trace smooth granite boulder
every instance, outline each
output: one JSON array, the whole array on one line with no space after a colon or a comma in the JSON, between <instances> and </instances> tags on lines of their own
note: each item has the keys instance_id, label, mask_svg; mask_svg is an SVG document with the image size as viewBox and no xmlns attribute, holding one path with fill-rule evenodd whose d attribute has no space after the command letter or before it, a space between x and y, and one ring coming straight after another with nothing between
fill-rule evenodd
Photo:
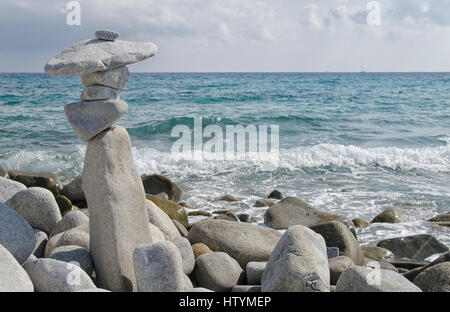
<instances>
[{"instance_id":1,"label":"smooth granite boulder","mask_svg":"<svg viewBox=\"0 0 450 312\"><path fill-rule=\"evenodd\" d=\"M86 153L82 177L83 185L89 209L90 249L100 287L113 291L126 291L137 290L136 280L133 263L133 253L136 247L152 243L148 222L147 205L144 189L133 158L130 139L126 130L122 127L116 126L102 133L89 142Z\"/></svg>"},{"instance_id":2,"label":"smooth granite boulder","mask_svg":"<svg viewBox=\"0 0 450 312\"><path fill-rule=\"evenodd\" d=\"M183 272L182 259L177 247L172 243L167 241L149 244L140 246L135 249L133 254L134 268L137 284L137 288L139 292L177 292L187 290L185 276Z\"/></svg>"},{"instance_id":3,"label":"smooth granite boulder","mask_svg":"<svg viewBox=\"0 0 450 312\"><path fill-rule=\"evenodd\" d=\"M121 100L117 99L115 100L83 101L69 104L64 107L65 113L69 123L81 141L88 141L92 139L100 133L115 123L128 109L127 103Z\"/></svg>"},{"instance_id":4,"label":"smooth granite boulder","mask_svg":"<svg viewBox=\"0 0 450 312\"><path fill-rule=\"evenodd\" d=\"M169 219L174 219L178 221L184 226L188 228L189 226L188 215L184 207L170 200L165 199L160 197L148 194L146 196L147 199L152 201L153 202L171 218Z\"/></svg>"},{"instance_id":5,"label":"smooth granite boulder","mask_svg":"<svg viewBox=\"0 0 450 312\"><path fill-rule=\"evenodd\" d=\"M162 232L167 240L172 241L182 236L181 235L169 216L153 202L149 200L146 200L146 204L148 217L148 221L152 224L159 228Z\"/></svg>"},{"instance_id":6,"label":"smooth granite boulder","mask_svg":"<svg viewBox=\"0 0 450 312\"><path fill-rule=\"evenodd\" d=\"M1 165L0 168L0 177L2 177L6 178L7 176L7 172Z\"/></svg>"},{"instance_id":7,"label":"smooth granite boulder","mask_svg":"<svg viewBox=\"0 0 450 312\"><path fill-rule=\"evenodd\" d=\"M60 210L52 193L46 189L38 187L32 187L17 193L5 203L7 206L13 209L29 222L33 228L38 228L44 231L48 234L50 234L57 224L62 218Z\"/></svg>"},{"instance_id":8,"label":"smooth granite boulder","mask_svg":"<svg viewBox=\"0 0 450 312\"><path fill-rule=\"evenodd\" d=\"M81 201L85 201L85 197L84 192L82 188L82 178L81 174L80 174L69 183L63 186L63 188L60 193L68 198L73 202Z\"/></svg>"},{"instance_id":9,"label":"smooth granite boulder","mask_svg":"<svg viewBox=\"0 0 450 312\"><path fill-rule=\"evenodd\" d=\"M172 241L177 247L179 251L182 258L183 270L184 273L188 275L191 274L194 268L195 264L195 257L190 243L187 239L183 237L180 237Z\"/></svg>"},{"instance_id":10,"label":"smooth granite boulder","mask_svg":"<svg viewBox=\"0 0 450 312\"><path fill-rule=\"evenodd\" d=\"M103 71L84 73L82 75L82 82L85 87L100 86L105 86L117 90L121 90L125 88L129 80L130 74L128 68L125 66L120 67Z\"/></svg>"},{"instance_id":11,"label":"smooth granite boulder","mask_svg":"<svg viewBox=\"0 0 450 312\"><path fill-rule=\"evenodd\" d=\"M247 283L249 285L259 285L261 284L262 276L265 270L267 263L268 262L249 262L246 267L246 271Z\"/></svg>"},{"instance_id":12,"label":"smooth granite boulder","mask_svg":"<svg viewBox=\"0 0 450 312\"><path fill-rule=\"evenodd\" d=\"M50 245L51 249L52 250L57 247L73 245L85 248L86 250L90 250L90 241L88 228L89 230L89 225L90 224L86 223L61 233L62 234L58 240L56 241L54 245ZM58 237L58 234L54 235ZM46 255L47 258L50 255Z\"/></svg>"},{"instance_id":13,"label":"smooth granite boulder","mask_svg":"<svg viewBox=\"0 0 450 312\"><path fill-rule=\"evenodd\" d=\"M277 190L273 190L269 195L268 197L269 199L271 198L280 200L284 198L281 192Z\"/></svg>"},{"instance_id":14,"label":"smooth granite boulder","mask_svg":"<svg viewBox=\"0 0 450 312\"><path fill-rule=\"evenodd\" d=\"M330 273L330 281L331 285L336 285L337 282L340 276L345 270L354 265L354 263L351 258L350 258L346 256L338 256L340 257L333 258L328 260L329 267Z\"/></svg>"},{"instance_id":15,"label":"smooth granite boulder","mask_svg":"<svg viewBox=\"0 0 450 312\"><path fill-rule=\"evenodd\" d=\"M367 221L361 218L356 218L352 219L352 221L355 227L358 228L366 228L370 226L370 223Z\"/></svg>"},{"instance_id":16,"label":"smooth granite boulder","mask_svg":"<svg viewBox=\"0 0 450 312\"><path fill-rule=\"evenodd\" d=\"M371 222L372 223L399 223L408 222L409 218L403 209L399 208L388 208L376 216Z\"/></svg>"},{"instance_id":17,"label":"smooth granite boulder","mask_svg":"<svg viewBox=\"0 0 450 312\"><path fill-rule=\"evenodd\" d=\"M194 254L195 259L196 258L205 253L209 253L213 251L206 245L202 243L197 243L192 245L192 249Z\"/></svg>"},{"instance_id":18,"label":"smooth granite boulder","mask_svg":"<svg viewBox=\"0 0 450 312\"><path fill-rule=\"evenodd\" d=\"M156 195L163 192L167 194L169 200L176 202L180 202L183 193L180 187L175 183L168 178L162 175L156 174L146 176L141 176L146 194Z\"/></svg>"},{"instance_id":19,"label":"smooth granite boulder","mask_svg":"<svg viewBox=\"0 0 450 312\"><path fill-rule=\"evenodd\" d=\"M97 288L86 272L79 267L73 264L53 259L43 258L39 259L30 257L24 264L23 267L28 274L32 281L36 291L41 292L74 292L85 289Z\"/></svg>"},{"instance_id":20,"label":"smooth granite boulder","mask_svg":"<svg viewBox=\"0 0 450 312\"><path fill-rule=\"evenodd\" d=\"M62 195L59 195L55 197L56 202L58 206L62 216L63 216L69 212L74 210L74 207L72 203L66 196Z\"/></svg>"},{"instance_id":21,"label":"smooth granite boulder","mask_svg":"<svg viewBox=\"0 0 450 312\"><path fill-rule=\"evenodd\" d=\"M66 262L72 263L79 266L82 269L90 276L94 270L93 263L89 252L84 248L79 246L71 245L67 245L65 246L61 246L53 249L49 257L49 258L61 261Z\"/></svg>"},{"instance_id":22,"label":"smooth granite boulder","mask_svg":"<svg viewBox=\"0 0 450 312\"><path fill-rule=\"evenodd\" d=\"M81 101L106 100L115 99L119 98L118 97L118 91L112 88L104 86L98 85L94 85L96 86L89 86L84 88L80 97Z\"/></svg>"},{"instance_id":23,"label":"smooth granite boulder","mask_svg":"<svg viewBox=\"0 0 450 312\"><path fill-rule=\"evenodd\" d=\"M434 237L428 234L420 234L411 236L394 238L380 241L376 246L390 250L398 258L406 258L410 259L423 260L435 254L446 252L450 249L447 246L440 242Z\"/></svg>"},{"instance_id":24,"label":"smooth granite boulder","mask_svg":"<svg viewBox=\"0 0 450 312\"><path fill-rule=\"evenodd\" d=\"M67 213L57 224L50 235L50 237L60 233L64 232L81 225L89 223L89 218L82 212L78 210L74 210Z\"/></svg>"},{"instance_id":25,"label":"smooth granite boulder","mask_svg":"<svg viewBox=\"0 0 450 312\"><path fill-rule=\"evenodd\" d=\"M35 247L32 254L37 258L40 258L44 257L45 248L48 241L48 235L43 231L39 229L33 229L33 230L35 234L36 242Z\"/></svg>"},{"instance_id":26,"label":"smooth granite boulder","mask_svg":"<svg viewBox=\"0 0 450 312\"><path fill-rule=\"evenodd\" d=\"M376 260L389 259L391 259L395 258L394 254L389 250L384 248L373 246L362 246L361 248L363 252L365 258L368 258Z\"/></svg>"},{"instance_id":27,"label":"smooth granite boulder","mask_svg":"<svg viewBox=\"0 0 450 312\"><path fill-rule=\"evenodd\" d=\"M1 203L0 204L0 244L10 252L20 264L23 264L33 252L36 245L36 240L34 232L32 228L28 222L14 210Z\"/></svg>"},{"instance_id":28,"label":"smooth granite boulder","mask_svg":"<svg viewBox=\"0 0 450 312\"><path fill-rule=\"evenodd\" d=\"M427 292L450 292L450 262L446 262L438 263L426 269L417 276L414 280L414 284L419 287L422 291Z\"/></svg>"},{"instance_id":29,"label":"smooth granite boulder","mask_svg":"<svg viewBox=\"0 0 450 312\"><path fill-rule=\"evenodd\" d=\"M25 190L27 187L23 184L19 182L12 180L6 178L0 177L0 203L4 203L20 191Z\"/></svg>"},{"instance_id":30,"label":"smooth granite boulder","mask_svg":"<svg viewBox=\"0 0 450 312\"><path fill-rule=\"evenodd\" d=\"M110 30L100 30L95 32L95 37L100 40L113 41L117 39L120 35L118 32Z\"/></svg>"},{"instance_id":31,"label":"smooth granite boulder","mask_svg":"<svg viewBox=\"0 0 450 312\"><path fill-rule=\"evenodd\" d=\"M113 41L109 41L94 39L87 39L67 48L47 62L44 69L46 73L52 76L76 76L88 72L102 71L119 67L130 64L139 62L155 55L157 51L157 47L154 43L148 42L134 42L117 40Z\"/></svg>"},{"instance_id":32,"label":"smooth granite boulder","mask_svg":"<svg viewBox=\"0 0 450 312\"><path fill-rule=\"evenodd\" d=\"M225 252L238 261L242 268L245 268L248 262L256 262L267 261L272 253L282 234L276 230L247 223L226 221L222 220L207 219L196 223L189 231L188 238L191 244L202 243L206 245L212 250Z\"/></svg>"},{"instance_id":33,"label":"smooth granite boulder","mask_svg":"<svg viewBox=\"0 0 450 312\"><path fill-rule=\"evenodd\" d=\"M336 292L421 292L420 288L415 285L405 278L400 274L390 270L374 269L358 266L353 266L342 272L336 286Z\"/></svg>"},{"instance_id":34,"label":"smooth granite boulder","mask_svg":"<svg viewBox=\"0 0 450 312\"><path fill-rule=\"evenodd\" d=\"M164 242L167 240L164 235L162 231L157 227L154 225L150 223L148 223L152 240L152 242Z\"/></svg>"},{"instance_id":35,"label":"smooth granite boulder","mask_svg":"<svg viewBox=\"0 0 450 312\"><path fill-rule=\"evenodd\" d=\"M185 226L183 225L178 221L174 219L172 219L172 221L178 230L182 237L187 237L188 233L189 233Z\"/></svg>"},{"instance_id":36,"label":"smooth granite boulder","mask_svg":"<svg viewBox=\"0 0 450 312\"><path fill-rule=\"evenodd\" d=\"M447 252L441 255L436 259L430 263L426 265L415 268L412 269L403 274L408 280L412 281L421 273L425 270L437 264L445 262L450 262L450 251Z\"/></svg>"},{"instance_id":37,"label":"smooth granite boulder","mask_svg":"<svg viewBox=\"0 0 450 312\"><path fill-rule=\"evenodd\" d=\"M263 292L330 292L330 276L325 241L321 235L302 225L297 225L288 229L279 241L268 261L262 277L261 286Z\"/></svg>"},{"instance_id":38,"label":"smooth granite boulder","mask_svg":"<svg viewBox=\"0 0 450 312\"><path fill-rule=\"evenodd\" d=\"M231 290L236 285L244 282L245 278L245 274L238 262L227 254L223 252L213 252L209 253L203 254L197 258L193 274L197 285L218 292L226 292Z\"/></svg>"},{"instance_id":39,"label":"smooth granite boulder","mask_svg":"<svg viewBox=\"0 0 450 312\"><path fill-rule=\"evenodd\" d=\"M0 243L0 292L33 292L34 288L31 280L28 275L12 254L4 247Z\"/></svg>"},{"instance_id":40,"label":"smooth granite boulder","mask_svg":"<svg viewBox=\"0 0 450 312\"><path fill-rule=\"evenodd\" d=\"M352 233L343 223L336 221L332 221L318 224L310 227L313 231L323 236L328 247L339 247L339 256L346 256L352 259L355 264L360 265L364 265L364 256L359 243Z\"/></svg>"},{"instance_id":41,"label":"smooth granite boulder","mask_svg":"<svg viewBox=\"0 0 450 312\"><path fill-rule=\"evenodd\" d=\"M274 229L286 229L294 225L299 225L310 226L322 221L332 221L340 218L340 216L327 213L320 211L298 198L294 197L288 197L266 210L264 217L264 223Z\"/></svg>"},{"instance_id":42,"label":"smooth granite boulder","mask_svg":"<svg viewBox=\"0 0 450 312\"><path fill-rule=\"evenodd\" d=\"M23 184L28 187L40 187L50 190L56 197L62 189L62 184L59 179L55 174L46 172L29 172L17 170L10 170L8 174L9 174L10 179L14 180Z\"/></svg>"}]
</instances>

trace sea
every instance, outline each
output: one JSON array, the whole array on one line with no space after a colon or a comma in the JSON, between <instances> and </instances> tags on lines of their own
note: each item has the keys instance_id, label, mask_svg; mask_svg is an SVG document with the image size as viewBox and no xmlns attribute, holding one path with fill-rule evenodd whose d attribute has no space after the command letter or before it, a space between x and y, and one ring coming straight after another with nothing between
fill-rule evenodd
<instances>
[{"instance_id":1,"label":"sea","mask_svg":"<svg viewBox=\"0 0 450 312\"><path fill-rule=\"evenodd\" d=\"M450 229L427 223L426 219L450 211L450 73L132 73L127 87L120 92L120 98L128 103L128 110L117 123L128 130L133 148L134 159L140 174L163 174L177 183L184 191L183 200L201 210L212 212L219 209L229 209L237 213L250 213L259 223L263 223L265 208L254 207L255 201L268 195L274 189L280 190L284 196L296 196L321 210L353 218L359 217L369 221L384 209L400 206L411 217L409 222L398 224L374 224L365 229L358 229L358 237L362 244L372 245L381 239L425 233L431 234L450 247ZM0 165L8 169L54 172L65 184L81 173L87 144L79 141L65 117L64 105L78 101L83 87L80 77L56 78L41 73L19 74L0 73ZM218 160L175 157L172 146L180 137L172 136L173 129L182 124L194 130L194 117L202 119L202 127L219 126L225 132L227 126L278 126L278 157L276 166L267 166L264 160L253 157ZM218 197L229 193L242 200L234 203L217 201Z\"/></svg>"}]
</instances>

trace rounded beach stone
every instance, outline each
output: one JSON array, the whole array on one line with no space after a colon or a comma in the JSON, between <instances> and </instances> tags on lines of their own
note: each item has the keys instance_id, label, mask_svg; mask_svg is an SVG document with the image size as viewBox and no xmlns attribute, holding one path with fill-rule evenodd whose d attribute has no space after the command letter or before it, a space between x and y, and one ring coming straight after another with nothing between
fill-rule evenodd
<instances>
[{"instance_id":1,"label":"rounded beach stone","mask_svg":"<svg viewBox=\"0 0 450 312\"><path fill-rule=\"evenodd\" d=\"M359 218L355 218L353 219L352 220L352 221L355 227L358 228L366 228L370 226L370 223L367 221L363 219Z\"/></svg>"},{"instance_id":2,"label":"rounded beach stone","mask_svg":"<svg viewBox=\"0 0 450 312\"><path fill-rule=\"evenodd\" d=\"M172 241L182 236L173 222L170 217L153 202L149 200L146 200L148 218L149 222L159 228L162 232L167 240Z\"/></svg>"},{"instance_id":3,"label":"rounded beach stone","mask_svg":"<svg viewBox=\"0 0 450 312\"><path fill-rule=\"evenodd\" d=\"M104 86L90 86L84 88L80 97L81 101L103 100L116 99L118 98L118 91L114 89Z\"/></svg>"},{"instance_id":4,"label":"rounded beach stone","mask_svg":"<svg viewBox=\"0 0 450 312\"><path fill-rule=\"evenodd\" d=\"M174 182L168 178L162 175L156 174L146 176L141 176L146 194L155 195L161 193L166 193L169 197L168 199L178 203L182 197L182 191L180 187Z\"/></svg>"},{"instance_id":5,"label":"rounded beach stone","mask_svg":"<svg viewBox=\"0 0 450 312\"><path fill-rule=\"evenodd\" d=\"M330 284L335 286L339 278L342 273L343 272L354 264L354 263L351 258L350 258L346 256L338 256L340 257L333 258L328 261L330 273Z\"/></svg>"},{"instance_id":6,"label":"rounded beach stone","mask_svg":"<svg viewBox=\"0 0 450 312\"><path fill-rule=\"evenodd\" d=\"M267 209L264 215L264 223L274 229L286 229L294 225L299 225L310 226L322 221L329 221L339 219L340 216L327 213L320 211L298 198L294 197L286 197L285 199Z\"/></svg>"},{"instance_id":7,"label":"rounded beach stone","mask_svg":"<svg viewBox=\"0 0 450 312\"><path fill-rule=\"evenodd\" d=\"M117 90L121 90L125 88L129 80L130 74L128 68L124 66L104 71L85 73L82 76L82 82L85 87L98 86L105 86Z\"/></svg>"},{"instance_id":8,"label":"rounded beach stone","mask_svg":"<svg viewBox=\"0 0 450 312\"><path fill-rule=\"evenodd\" d=\"M189 233L185 226L183 225L178 221L174 219L172 219L172 221L178 230L182 237L187 237L188 233Z\"/></svg>"},{"instance_id":9,"label":"rounded beach stone","mask_svg":"<svg viewBox=\"0 0 450 312\"><path fill-rule=\"evenodd\" d=\"M0 244L4 247L15 257L19 264L23 264L33 252L36 245L36 238L33 229L27 221L15 211L0 202Z\"/></svg>"},{"instance_id":10,"label":"rounded beach stone","mask_svg":"<svg viewBox=\"0 0 450 312\"><path fill-rule=\"evenodd\" d=\"M188 215L184 207L170 200L167 200L163 198L148 194L146 196L147 199L152 201L153 202L162 210L168 215L170 219L174 219L178 221L184 226L189 229Z\"/></svg>"},{"instance_id":11,"label":"rounded beach stone","mask_svg":"<svg viewBox=\"0 0 450 312\"><path fill-rule=\"evenodd\" d=\"M185 274L183 273L182 260L177 247L172 242L160 242L147 245L143 245L136 248L133 253L134 268L137 284L138 291L143 292L174 292L186 290L186 285Z\"/></svg>"},{"instance_id":12,"label":"rounded beach stone","mask_svg":"<svg viewBox=\"0 0 450 312\"><path fill-rule=\"evenodd\" d=\"M424 266L418 267L407 271L404 275L408 280L413 281L417 276L418 275L428 268L440 263L446 262L450 262L450 251L448 251L440 256L432 262Z\"/></svg>"},{"instance_id":13,"label":"rounded beach stone","mask_svg":"<svg viewBox=\"0 0 450 312\"><path fill-rule=\"evenodd\" d=\"M82 177L83 176L79 175L69 183L65 185L64 186L60 193L68 198L72 202L85 201L85 197L84 192L82 188Z\"/></svg>"},{"instance_id":14,"label":"rounded beach stone","mask_svg":"<svg viewBox=\"0 0 450 312\"><path fill-rule=\"evenodd\" d=\"M190 241L183 237L180 237L172 241L177 247L181 255L183 264L183 272L188 275L193 271L195 264L195 258Z\"/></svg>"},{"instance_id":15,"label":"rounded beach stone","mask_svg":"<svg viewBox=\"0 0 450 312\"><path fill-rule=\"evenodd\" d=\"M33 229L36 239L36 243L35 247L33 251L33 255L38 258L40 258L44 257L45 248L48 241L48 237L46 233L43 231L39 229Z\"/></svg>"},{"instance_id":16,"label":"rounded beach stone","mask_svg":"<svg viewBox=\"0 0 450 312\"><path fill-rule=\"evenodd\" d=\"M191 244L202 243L206 244L211 250L225 252L238 261L242 268L245 268L248 262L255 261L267 261L280 238L282 234L276 230L243 222L233 222L221 220L207 219L196 223L189 231L188 238Z\"/></svg>"},{"instance_id":17,"label":"rounded beach stone","mask_svg":"<svg viewBox=\"0 0 450 312\"><path fill-rule=\"evenodd\" d=\"M84 224L59 234L61 234L62 234L56 243L52 246L52 250L55 248L62 246L74 245L85 248L86 250L90 250L90 246L88 229L89 229L89 224Z\"/></svg>"},{"instance_id":18,"label":"rounded beach stone","mask_svg":"<svg viewBox=\"0 0 450 312\"><path fill-rule=\"evenodd\" d=\"M197 243L192 245L192 249L194 254L195 259L196 258L205 253L209 253L213 251L206 245L202 243Z\"/></svg>"},{"instance_id":19,"label":"rounded beach stone","mask_svg":"<svg viewBox=\"0 0 450 312\"><path fill-rule=\"evenodd\" d=\"M7 175L7 172L0 164L0 177L5 177L6 179Z\"/></svg>"},{"instance_id":20,"label":"rounded beach stone","mask_svg":"<svg viewBox=\"0 0 450 312\"><path fill-rule=\"evenodd\" d=\"M336 292L421 292L420 288L419 288L400 274L391 270L375 269L358 266L351 266L341 274L336 286Z\"/></svg>"},{"instance_id":21,"label":"rounded beach stone","mask_svg":"<svg viewBox=\"0 0 450 312\"><path fill-rule=\"evenodd\" d=\"M389 250L384 248L373 246L363 246L361 248L363 252L365 258L368 258L376 260L385 259L391 259L395 258L394 254Z\"/></svg>"},{"instance_id":22,"label":"rounded beach stone","mask_svg":"<svg viewBox=\"0 0 450 312\"><path fill-rule=\"evenodd\" d=\"M28 275L22 267L8 250L0 244L0 292L33 292L34 288L31 280Z\"/></svg>"},{"instance_id":23,"label":"rounded beach stone","mask_svg":"<svg viewBox=\"0 0 450 312\"><path fill-rule=\"evenodd\" d=\"M94 270L93 263L89 252L84 248L79 246L71 245L66 246L61 246L53 249L49 257L49 258L61 261L72 263L79 266L82 269L90 276Z\"/></svg>"},{"instance_id":24,"label":"rounded beach stone","mask_svg":"<svg viewBox=\"0 0 450 312\"><path fill-rule=\"evenodd\" d=\"M22 183L28 187L39 187L47 189L52 192L54 196L59 195L59 191L62 189L62 185L59 179L55 174L47 172L29 172L17 170L9 170L9 176L11 179Z\"/></svg>"},{"instance_id":25,"label":"rounded beach stone","mask_svg":"<svg viewBox=\"0 0 450 312\"><path fill-rule=\"evenodd\" d=\"M109 41L94 39L88 39L80 42L64 50L49 61L45 66L45 72L52 76L76 76L88 72L102 71L123 66L129 64L136 63L153 56L157 51L157 47L154 43L148 42L134 42L117 40L113 41Z\"/></svg>"},{"instance_id":26,"label":"rounded beach stone","mask_svg":"<svg viewBox=\"0 0 450 312\"><path fill-rule=\"evenodd\" d=\"M231 292L261 292L261 286L259 285L235 285L231 290Z\"/></svg>"},{"instance_id":27,"label":"rounded beach stone","mask_svg":"<svg viewBox=\"0 0 450 312\"><path fill-rule=\"evenodd\" d=\"M329 292L330 286L330 275L325 241L323 237L305 226L297 225L288 229L280 239L268 261L263 275L261 284L263 292Z\"/></svg>"},{"instance_id":28,"label":"rounded beach stone","mask_svg":"<svg viewBox=\"0 0 450 312\"><path fill-rule=\"evenodd\" d=\"M268 197L269 199L271 198L280 200L283 199L283 196L281 192L277 190L273 190L269 195Z\"/></svg>"},{"instance_id":29,"label":"rounded beach stone","mask_svg":"<svg viewBox=\"0 0 450 312\"><path fill-rule=\"evenodd\" d=\"M100 30L95 32L95 37L100 40L111 41L113 41L117 39L120 35L118 32L110 30Z\"/></svg>"},{"instance_id":30,"label":"rounded beach stone","mask_svg":"<svg viewBox=\"0 0 450 312\"><path fill-rule=\"evenodd\" d=\"M269 207L274 205L275 204L274 202L267 199L259 199L255 202L254 207Z\"/></svg>"},{"instance_id":31,"label":"rounded beach stone","mask_svg":"<svg viewBox=\"0 0 450 312\"><path fill-rule=\"evenodd\" d=\"M371 222L372 223L399 223L408 222L409 220L408 216L407 215L403 209L399 208L388 208L376 216Z\"/></svg>"},{"instance_id":32,"label":"rounded beach stone","mask_svg":"<svg viewBox=\"0 0 450 312\"><path fill-rule=\"evenodd\" d=\"M236 202L240 201L240 199L232 195L228 194L223 196L222 196L218 199L219 201Z\"/></svg>"},{"instance_id":33,"label":"rounded beach stone","mask_svg":"<svg viewBox=\"0 0 450 312\"><path fill-rule=\"evenodd\" d=\"M73 206L72 203L66 196L62 195L59 195L55 197L55 199L60 210L62 216L73 210Z\"/></svg>"},{"instance_id":34,"label":"rounded beach stone","mask_svg":"<svg viewBox=\"0 0 450 312\"><path fill-rule=\"evenodd\" d=\"M89 223L89 218L82 212L78 210L74 210L69 212L65 215L62 218L55 227L50 236L51 237L57 234L64 232L81 225Z\"/></svg>"},{"instance_id":35,"label":"rounded beach stone","mask_svg":"<svg viewBox=\"0 0 450 312\"><path fill-rule=\"evenodd\" d=\"M19 182L2 177L0 177L0 203L4 203L20 191L25 190L27 187L23 184Z\"/></svg>"},{"instance_id":36,"label":"rounded beach stone","mask_svg":"<svg viewBox=\"0 0 450 312\"><path fill-rule=\"evenodd\" d=\"M62 218L59 208L53 195L49 190L38 187L31 187L16 194L5 203L17 212L28 221L33 228L38 228L44 231L49 235L56 225Z\"/></svg>"},{"instance_id":37,"label":"rounded beach stone","mask_svg":"<svg viewBox=\"0 0 450 312\"><path fill-rule=\"evenodd\" d=\"M347 226L340 222L336 221L319 223L319 224L309 227L314 231L323 236L328 247L339 247L339 255L343 256L347 256L352 259L355 264L360 265L364 265L364 256L361 248L359 243Z\"/></svg>"},{"instance_id":38,"label":"rounded beach stone","mask_svg":"<svg viewBox=\"0 0 450 312\"><path fill-rule=\"evenodd\" d=\"M443 262L432 266L426 269L421 273L414 279L414 284L418 286L422 291L427 292L450 292L450 262Z\"/></svg>"},{"instance_id":39,"label":"rounded beach stone","mask_svg":"<svg viewBox=\"0 0 450 312\"><path fill-rule=\"evenodd\" d=\"M115 123L128 109L127 103L116 98L116 100L77 102L69 104L64 107L65 113L69 123L81 141L88 141L92 139L100 133Z\"/></svg>"},{"instance_id":40,"label":"rounded beach stone","mask_svg":"<svg viewBox=\"0 0 450 312\"><path fill-rule=\"evenodd\" d=\"M227 254L223 252L213 252L209 253L203 254L197 258L193 274L198 286L220 292L226 292L231 290L234 286L243 282L245 278L244 272L238 262Z\"/></svg>"},{"instance_id":41,"label":"rounded beach stone","mask_svg":"<svg viewBox=\"0 0 450 312\"><path fill-rule=\"evenodd\" d=\"M259 285L261 284L262 276L265 270L267 263L268 262L249 262L246 267L246 270L247 284L252 285Z\"/></svg>"},{"instance_id":42,"label":"rounded beach stone","mask_svg":"<svg viewBox=\"0 0 450 312\"><path fill-rule=\"evenodd\" d=\"M46 258L36 259L38 258L30 259L24 263L23 267L28 274L32 281L36 291L41 292L74 292L86 289L97 288L86 272L79 267L73 264L53 259Z\"/></svg>"}]
</instances>

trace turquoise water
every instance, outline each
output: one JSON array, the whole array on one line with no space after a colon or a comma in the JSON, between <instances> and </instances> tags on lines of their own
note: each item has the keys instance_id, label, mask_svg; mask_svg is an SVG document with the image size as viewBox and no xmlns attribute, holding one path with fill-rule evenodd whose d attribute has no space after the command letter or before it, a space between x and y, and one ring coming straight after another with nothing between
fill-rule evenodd
<instances>
[{"instance_id":1,"label":"turquoise water","mask_svg":"<svg viewBox=\"0 0 450 312\"><path fill-rule=\"evenodd\" d=\"M248 74L242 73L216 74L132 74L128 87L119 94L129 104L129 110L118 123L128 129L133 144L136 163L141 174L162 173L177 181L184 190L185 200L207 211L225 207L237 211L251 212L261 222L264 209L252 207L255 200L265 196L275 187L287 195L299 196L320 209L353 217L370 219L387 207L396 206L404 208L411 217L411 222L399 225L374 226L359 233L362 242L373 242L381 238L416 233L432 233L450 246L449 228L437 228L421 221L450 210L450 73L366 74L350 74L328 73L319 74L295 73ZM6 168L54 172L67 182L81 171L86 144L79 142L66 120L63 109L64 105L78 100L82 89L80 78L55 78L40 74L0 74L0 164ZM203 116L203 125L219 125L225 130L225 125L279 125L280 165L276 170L268 171L257 160L235 161L195 161L171 157L170 150L175 138L171 138L171 129L180 123L193 127L193 116ZM243 202L233 204L212 201L217 197L228 193L241 197Z\"/></svg>"}]
</instances>

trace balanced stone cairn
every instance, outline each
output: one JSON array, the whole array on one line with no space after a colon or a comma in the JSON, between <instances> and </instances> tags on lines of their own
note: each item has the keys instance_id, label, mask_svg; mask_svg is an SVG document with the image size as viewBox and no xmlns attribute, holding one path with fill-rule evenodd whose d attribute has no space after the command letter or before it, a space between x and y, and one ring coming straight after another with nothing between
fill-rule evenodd
<instances>
[{"instance_id":1,"label":"balanced stone cairn","mask_svg":"<svg viewBox=\"0 0 450 312\"><path fill-rule=\"evenodd\" d=\"M90 215L90 247L99 286L112 291L137 291L137 286L133 263L133 251L138 246L152 243L148 222L147 207L144 188L132 156L131 143L127 131L122 127L113 125L128 109L127 103L119 99L118 90L124 89L130 77L129 71L126 65L144 60L156 54L157 46L150 42L133 42L116 40L120 35L116 32L107 30L95 32L96 38L82 41L64 50L48 62L45 67L45 72L52 76L81 76L84 89L81 94L81 101L66 105L64 109L67 119L80 140L88 142L82 176L82 186L85 193Z\"/></svg>"}]
</instances>

